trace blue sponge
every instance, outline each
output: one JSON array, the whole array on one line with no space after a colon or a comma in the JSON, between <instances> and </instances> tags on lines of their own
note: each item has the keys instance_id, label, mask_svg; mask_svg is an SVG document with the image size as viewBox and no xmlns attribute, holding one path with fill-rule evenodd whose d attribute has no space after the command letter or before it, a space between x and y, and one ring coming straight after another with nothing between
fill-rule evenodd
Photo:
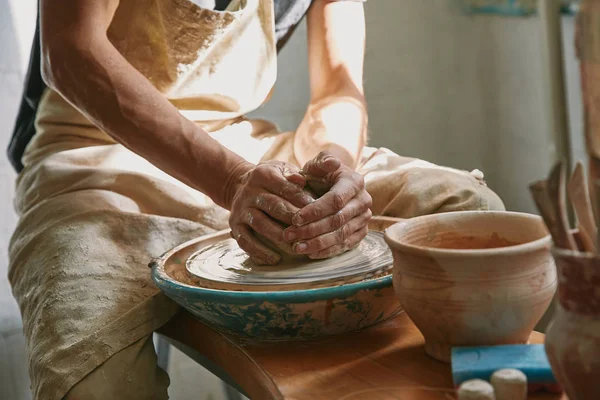
<instances>
[{"instance_id":1,"label":"blue sponge","mask_svg":"<svg viewBox=\"0 0 600 400\"><path fill-rule=\"evenodd\" d=\"M551 385L557 383L546 355L543 344L533 344L531 345L504 345L484 347L456 347L452 349L452 373L455 386L459 386L462 382L472 379L482 379L488 381L496 370L508 368L517 369L523 372L527 377L529 384L547 384Z\"/></svg>"}]
</instances>

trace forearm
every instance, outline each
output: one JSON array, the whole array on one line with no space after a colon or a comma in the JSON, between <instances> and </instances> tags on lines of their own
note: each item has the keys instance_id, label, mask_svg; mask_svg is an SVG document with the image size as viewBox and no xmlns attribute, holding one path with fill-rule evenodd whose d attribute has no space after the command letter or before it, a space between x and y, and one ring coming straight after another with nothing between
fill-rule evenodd
<instances>
[{"instance_id":1,"label":"forearm","mask_svg":"<svg viewBox=\"0 0 600 400\"><path fill-rule=\"evenodd\" d=\"M296 140L296 155L301 163L307 161L323 150L333 151L347 165L354 167L366 142L368 117L363 87L363 72L365 37L364 7L361 1L347 1L315 0L308 14L308 39L311 100L302 127L298 130Z\"/></svg>"},{"instance_id":2,"label":"forearm","mask_svg":"<svg viewBox=\"0 0 600 400\"><path fill-rule=\"evenodd\" d=\"M347 166L355 168L363 147L366 143L368 119L366 105L363 101L351 96L333 95L329 98L325 98L319 103L310 103L305 118L301 126L297 131L295 140L296 156L301 166L322 151L328 151L338 158Z\"/></svg>"},{"instance_id":3,"label":"forearm","mask_svg":"<svg viewBox=\"0 0 600 400\"><path fill-rule=\"evenodd\" d=\"M205 193L219 205L229 208L229 188L240 171L248 168L248 164L239 156L223 147L195 124L183 117L173 105L141 74L126 61L103 35L85 39L69 40L65 37L60 46L53 46L48 55L51 61L45 71L45 76L50 86L58 92L100 128L120 143L149 161L162 170L193 188Z\"/></svg>"}]
</instances>

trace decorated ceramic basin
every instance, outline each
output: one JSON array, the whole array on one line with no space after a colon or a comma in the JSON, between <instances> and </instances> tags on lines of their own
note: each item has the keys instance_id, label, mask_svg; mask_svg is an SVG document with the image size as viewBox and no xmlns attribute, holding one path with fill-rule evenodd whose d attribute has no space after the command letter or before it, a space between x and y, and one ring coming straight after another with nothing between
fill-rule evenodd
<instances>
[{"instance_id":1,"label":"decorated ceramic basin","mask_svg":"<svg viewBox=\"0 0 600 400\"><path fill-rule=\"evenodd\" d=\"M241 339L256 341L281 341L307 339L359 330L389 319L401 311L401 306L394 292L390 273L356 282L332 286L298 290L260 291L237 291L212 289L198 286L186 272L185 266L188 259L203 248L229 237L229 232L219 232L189 241L178 246L153 261L150 265L154 282L166 295L202 321L217 330Z\"/></svg>"}]
</instances>

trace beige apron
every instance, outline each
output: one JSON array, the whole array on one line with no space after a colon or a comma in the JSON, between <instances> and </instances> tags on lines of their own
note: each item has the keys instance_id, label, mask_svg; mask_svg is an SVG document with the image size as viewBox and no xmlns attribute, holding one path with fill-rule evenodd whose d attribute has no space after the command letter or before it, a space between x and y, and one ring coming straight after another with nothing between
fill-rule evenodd
<instances>
[{"instance_id":1,"label":"beige apron","mask_svg":"<svg viewBox=\"0 0 600 400\"><path fill-rule=\"evenodd\" d=\"M46 400L61 399L75 384L122 349L152 333L172 317L178 308L153 285L147 266L149 260L177 244L203 234L226 228L228 212L215 205L209 198L170 177L101 132L56 93L49 90L43 95L36 121L38 132L26 150L23 171L18 178L15 205L21 219L10 243L10 280L23 317L34 398ZM246 119L242 116L260 106L269 96L276 78L276 57L272 0L234 0L226 12L201 9L188 0L121 0L108 36L122 54L189 118L197 122L221 143L252 162L273 158L294 163L293 133L278 133L276 127L267 121ZM487 188L479 174L435 166L424 161L401 157L386 149L364 149L360 170L374 199L374 214L402 217L465 209L504 209L501 200Z\"/></svg>"}]
</instances>

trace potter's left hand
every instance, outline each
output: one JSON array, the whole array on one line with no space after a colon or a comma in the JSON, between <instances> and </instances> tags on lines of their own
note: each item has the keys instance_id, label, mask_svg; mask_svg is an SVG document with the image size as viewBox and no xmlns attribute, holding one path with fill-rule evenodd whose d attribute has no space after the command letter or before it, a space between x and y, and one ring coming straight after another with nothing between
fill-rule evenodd
<instances>
[{"instance_id":1,"label":"potter's left hand","mask_svg":"<svg viewBox=\"0 0 600 400\"><path fill-rule=\"evenodd\" d=\"M293 225L284 231L284 240L293 244L294 251L299 254L304 254L313 259L321 259L335 256L355 247L368 234L368 223L372 215L370 208L372 204L371 196L366 191L363 176L341 163L339 159L327 152L322 152L314 158L306 163L302 170L302 174L307 178L307 183L320 197L314 202L304 207L297 212L292 219Z\"/></svg>"}]
</instances>

